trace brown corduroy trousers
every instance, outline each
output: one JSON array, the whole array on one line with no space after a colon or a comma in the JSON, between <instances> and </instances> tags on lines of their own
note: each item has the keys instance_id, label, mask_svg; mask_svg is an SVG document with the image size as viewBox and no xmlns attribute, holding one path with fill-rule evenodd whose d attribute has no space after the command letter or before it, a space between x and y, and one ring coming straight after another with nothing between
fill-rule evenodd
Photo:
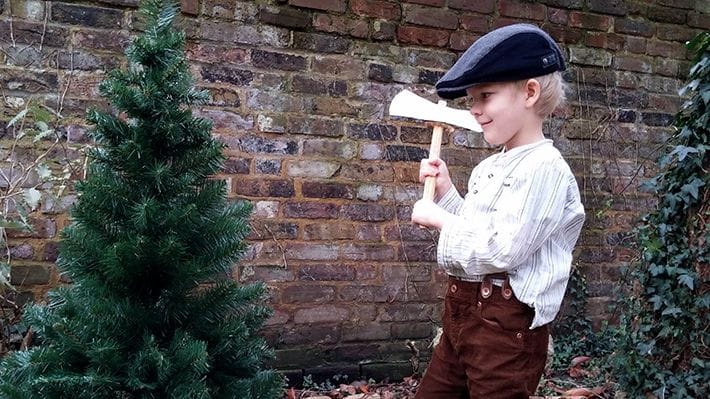
<instances>
[{"instance_id":1,"label":"brown corduroy trousers","mask_svg":"<svg viewBox=\"0 0 710 399\"><path fill-rule=\"evenodd\" d=\"M443 334L433 352L431 360L414 399L525 399L534 394L544 369L547 354L548 336L548 326L529 329L535 311L516 299L505 282L502 288L491 284L487 281L481 283L467 282L449 278L443 317Z\"/></svg>"}]
</instances>

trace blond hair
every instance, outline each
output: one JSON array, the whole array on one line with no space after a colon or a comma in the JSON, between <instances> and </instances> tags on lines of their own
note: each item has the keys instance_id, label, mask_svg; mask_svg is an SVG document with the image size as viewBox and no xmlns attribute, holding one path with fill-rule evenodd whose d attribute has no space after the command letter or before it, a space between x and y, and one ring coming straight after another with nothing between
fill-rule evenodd
<instances>
[{"instance_id":1,"label":"blond hair","mask_svg":"<svg viewBox=\"0 0 710 399\"><path fill-rule=\"evenodd\" d=\"M537 113L542 117L547 117L559 106L565 102L566 96L565 92L567 87L567 83L563 80L562 75L559 71L557 71L550 74L544 75L538 77L532 78L539 82L540 86L540 96L534 107ZM530 79L526 79L515 82L524 87Z\"/></svg>"}]
</instances>

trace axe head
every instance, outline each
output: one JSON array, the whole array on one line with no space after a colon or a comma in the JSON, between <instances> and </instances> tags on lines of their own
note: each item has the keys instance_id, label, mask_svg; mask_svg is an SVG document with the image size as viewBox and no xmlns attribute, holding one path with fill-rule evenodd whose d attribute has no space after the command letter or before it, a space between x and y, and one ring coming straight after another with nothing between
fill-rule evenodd
<instances>
[{"instance_id":1,"label":"axe head","mask_svg":"<svg viewBox=\"0 0 710 399\"><path fill-rule=\"evenodd\" d=\"M408 90L403 90L392 99L389 108L389 115L394 116L412 118L425 121L439 122L463 128L477 132L482 132L482 129L473 116L469 111L447 107L443 101L437 104L419 96Z\"/></svg>"}]
</instances>

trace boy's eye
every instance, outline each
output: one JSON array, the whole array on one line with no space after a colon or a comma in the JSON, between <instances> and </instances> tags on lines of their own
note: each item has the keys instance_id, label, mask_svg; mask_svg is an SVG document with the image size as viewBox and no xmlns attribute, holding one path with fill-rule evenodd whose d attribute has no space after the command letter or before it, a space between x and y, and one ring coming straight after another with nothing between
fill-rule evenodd
<instances>
[{"instance_id":1,"label":"boy's eye","mask_svg":"<svg viewBox=\"0 0 710 399\"><path fill-rule=\"evenodd\" d=\"M482 99L486 99L490 97L493 93L489 92L483 92L483 94L482 92L480 96L481 98Z\"/></svg>"}]
</instances>

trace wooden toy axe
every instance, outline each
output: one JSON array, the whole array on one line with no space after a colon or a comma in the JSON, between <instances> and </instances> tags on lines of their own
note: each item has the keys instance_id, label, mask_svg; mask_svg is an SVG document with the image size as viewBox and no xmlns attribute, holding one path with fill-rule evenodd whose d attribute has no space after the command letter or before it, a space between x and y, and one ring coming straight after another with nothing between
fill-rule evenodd
<instances>
[{"instance_id":1,"label":"wooden toy axe","mask_svg":"<svg viewBox=\"0 0 710 399\"><path fill-rule=\"evenodd\" d=\"M434 123L429 154L430 159L439 158L444 124L460 127L480 133L482 129L473 116L468 110L464 110L447 107L445 101L439 101L438 104L421 97L410 91L404 89L392 99L389 108L389 116L407 117ZM430 176L425 179L423 198L432 200L434 199L436 177Z\"/></svg>"}]
</instances>

